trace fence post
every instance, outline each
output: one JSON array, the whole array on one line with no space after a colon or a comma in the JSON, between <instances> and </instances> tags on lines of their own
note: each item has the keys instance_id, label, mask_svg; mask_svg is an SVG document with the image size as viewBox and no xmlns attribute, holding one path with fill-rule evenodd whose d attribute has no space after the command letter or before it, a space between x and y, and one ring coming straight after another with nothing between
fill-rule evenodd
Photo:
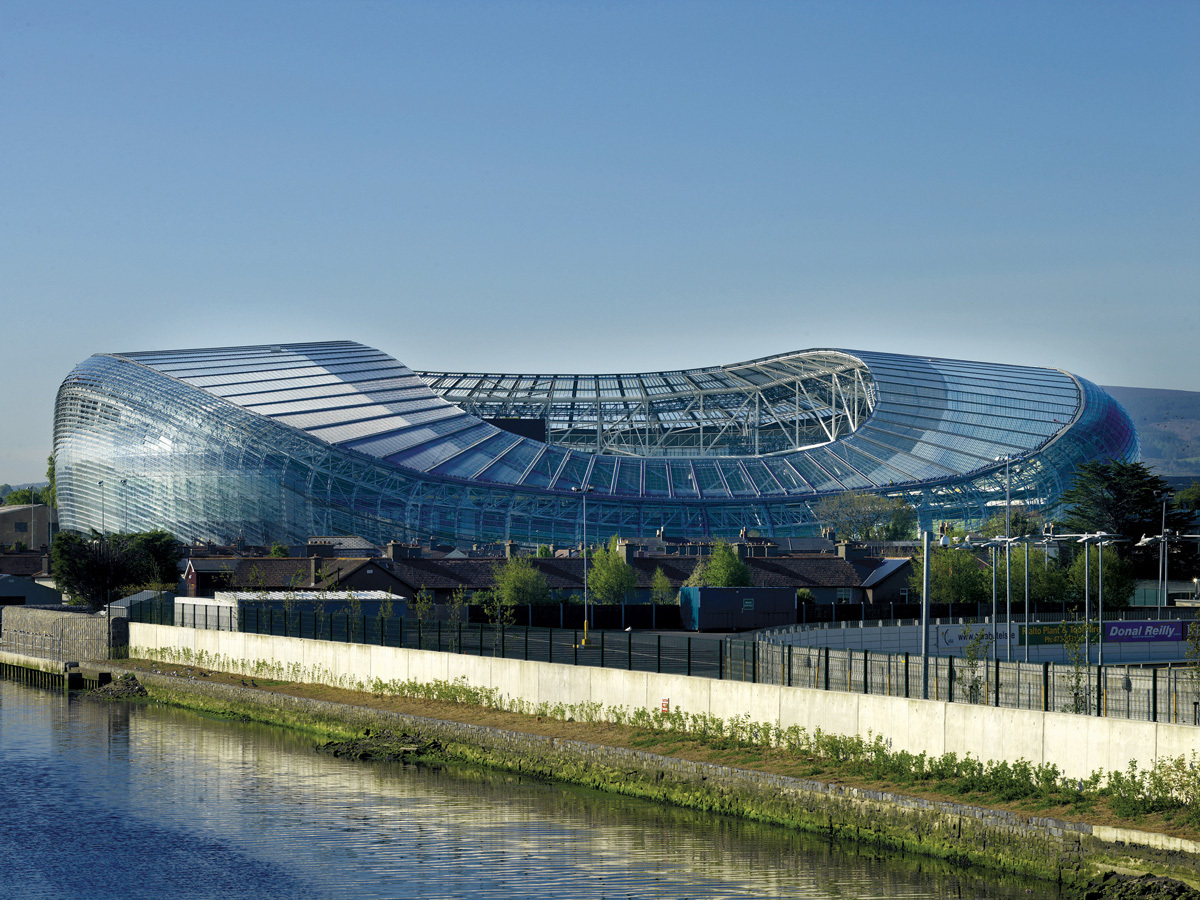
<instances>
[{"instance_id":1,"label":"fence post","mask_svg":"<svg viewBox=\"0 0 1200 900\"><path fill-rule=\"evenodd\" d=\"M441 653L442 645L442 634L441 621L439 618L436 622L436 630L437 650Z\"/></svg>"},{"instance_id":2,"label":"fence post","mask_svg":"<svg viewBox=\"0 0 1200 900\"><path fill-rule=\"evenodd\" d=\"M724 639L718 639L718 680L724 680Z\"/></svg>"},{"instance_id":3,"label":"fence post","mask_svg":"<svg viewBox=\"0 0 1200 900\"><path fill-rule=\"evenodd\" d=\"M484 654L483 650L484 642L484 627L483 623L480 623L479 630L479 652L478 654L481 658Z\"/></svg>"},{"instance_id":4,"label":"fence post","mask_svg":"<svg viewBox=\"0 0 1200 900\"><path fill-rule=\"evenodd\" d=\"M1000 661L998 657L994 661L994 706L998 708L1000 705Z\"/></svg>"},{"instance_id":5,"label":"fence post","mask_svg":"<svg viewBox=\"0 0 1200 900\"><path fill-rule=\"evenodd\" d=\"M1104 715L1103 705L1105 700L1103 678L1103 667L1097 664L1096 683L1096 716L1099 717Z\"/></svg>"},{"instance_id":6,"label":"fence post","mask_svg":"<svg viewBox=\"0 0 1200 900\"><path fill-rule=\"evenodd\" d=\"M793 650L794 648L792 644L787 644L787 686L792 687L793 665Z\"/></svg>"},{"instance_id":7,"label":"fence post","mask_svg":"<svg viewBox=\"0 0 1200 900\"><path fill-rule=\"evenodd\" d=\"M656 643L656 673L661 673L661 647L662 635L656 635L657 642Z\"/></svg>"},{"instance_id":8,"label":"fence post","mask_svg":"<svg viewBox=\"0 0 1200 900\"><path fill-rule=\"evenodd\" d=\"M824 658L824 683L823 687L827 692L830 688L830 648L827 646L823 648Z\"/></svg>"},{"instance_id":9,"label":"fence post","mask_svg":"<svg viewBox=\"0 0 1200 900\"><path fill-rule=\"evenodd\" d=\"M604 633L602 630L600 633L599 652L600 650L599 659L599 664L601 668L605 668L605 644Z\"/></svg>"},{"instance_id":10,"label":"fence post","mask_svg":"<svg viewBox=\"0 0 1200 900\"><path fill-rule=\"evenodd\" d=\"M905 652L903 657L904 673L904 677L903 681L904 687L904 696L907 700L910 696L909 681L909 652Z\"/></svg>"},{"instance_id":11,"label":"fence post","mask_svg":"<svg viewBox=\"0 0 1200 900\"><path fill-rule=\"evenodd\" d=\"M692 673L692 639L690 636L686 638L686 672L689 677Z\"/></svg>"},{"instance_id":12,"label":"fence post","mask_svg":"<svg viewBox=\"0 0 1200 900\"><path fill-rule=\"evenodd\" d=\"M1158 722L1158 668L1156 667L1151 670L1151 712L1150 721L1154 722Z\"/></svg>"},{"instance_id":13,"label":"fence post","mask_svg":"<svg viewBox=\"0 0 1200 900\"><path fill-rule=\"evenodd\" d=\"M955 659L951 656L947 658L948 668L948 691L947 702L954 703L954 689L955 673L953 659Z\"/></svg>"},{"instance_id":14,"label":"fence post","mask_svg":"<svg viewBox=\"0 0 1200 900\"><path fill-rule=\"evenodd\" d=\"M864 648L863 655L863 694L869 694L869 652Z\"/></svg>"},{"instance_id":15,"label":"fence post","mask_svg":"<svg viewBox=\"0 0 1200 900\"><path fill-rule=\"evenodd\" d=\"M529 626L527 625L524 630L524 658L527 662L529 658Z\"/></svg>"},{"instance_id":16,"label":"fence post","mask_svg":"<svg viewBox=\"0 0 1200 900\"><path fill-rule=\"evenodd\" d=\"M1050 662L1044 661L1042 665L1043 669L1042 678L1042 712L1048 712L1050 708Z\"/></svg>"},{"instance_id":17,"label":"fence post","mask_svg":"<svg viewBox=\"0 0 1200 900\"><path fill-rule=\"evenodd\" d=\"M502 623L500 626L500 658L506 658L506 628ZM440 640L440 624L439 626L439 642Z\"/></svg>"},{"instance_id":18,"label":"fence post","mask_svg":"<svg viewBox=\"0 0 1200 900\"><path fill-rule=\"evenodd\" d=\"M548 647L547 662L552 662L553 660L552 654L553 650L553 641L554 629L550 627L547 631L547 645Z\"/></svg>"},{"instance_id":19,"label":"fence post","mask_svg":"<svg viewBox=\"0 0 1200 900\"><path fill-rule=\"evenodd\" d=\"M632 652L632 632L627 632L627 669L632 671L633 667Z\"/></svg>"}]
</instances>

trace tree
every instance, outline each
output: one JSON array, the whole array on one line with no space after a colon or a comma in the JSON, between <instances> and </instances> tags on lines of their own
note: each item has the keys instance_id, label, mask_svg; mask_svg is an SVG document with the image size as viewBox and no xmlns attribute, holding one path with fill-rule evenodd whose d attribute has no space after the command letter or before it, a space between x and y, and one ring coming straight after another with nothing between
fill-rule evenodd
<instances>
[{"instance_id":1,"label":"tree","mask_svg":"<svg viewBox=\"0 0 1200 900\"><path fill-rule=\"evenodd\" d=\"M656 568L651 583L651 598L653 603L659 605L667 605L676 601L676 594L668 577L660 566Z\"/></svg>"},{"instance_id":2,"label":"tree","mask_svg":"<svg viewBox=\"0 0 1200 900\"><path fill-rule=\"evenodd\" d=\"M1153 475L1145 465L1137 463L1109 462L1089 462L1078 466L1073 484L1063 495L1063 502L1068 511L1062 524L1068 532L1092 533L1100 531L1129 539L1126 552L1136 576L1149 577L1157 571L1158 547L1139 548L1134 545L1142 535L1159 535L1163 526L1162 498L1170 487L1163 478ZM1178 531L1186 529L1193 516L1192 512L1167 505L1165 528Z\"/></svg>"},{"instance_id":3,"label":"tree","mask_svg":"<svg viewBox=\"0 0 1200 900\"><path fill-rule=\"evenodd\" d=\"M537 558L553 558L553 553L549 545L543 544L539 544L537 551Z\"/></svg>"},{"instance_id":4,"label":"tree","mask_svg":"<svg viewBox=\"0 0 1200 900\"><path fill-rule=\"evenodd\" d=\"M1047 558L1044 548L1031 546L1029 560L1030 600L1036 603L1060 603L1073 600L1073 594L1066 569L1056 560ZM1011 582L1014 601L1024 601L1025 561L1025 548L1017 544L1011 550ZM998 594L1005 590L1007 573L1005 556L1002 547L997 553L997 576Z\"/></svg>"},{"instance_id":5,"label":"tree","mask_svg":"<svg viewBox=\"0 0 1200 900\"><path fill-rule=\"evenodd\" d=\"M1104 603L1106 609L1127 606L1135 591L1135 580L1131 574L1131 566L1119 557L1110 546L1103 555L1103 574ZM1088 583L1093 616L1096 612L1100 586L1100 548L1088 545L1087 577L1085 581L1085 558L1083 553L1077 554L1071 566L1069 575L1074 601L1083 602L1085 595L1084 585Z\"/></svg>"},{"instance_id":6,"label":"tree","mask_svg":"<svg viewBox=\"0 0 1200 900\"><path fill-rule=\"evenodd\" d=\"M57 587L72 598L94 609L119 597L123 588L140 583L147 567L147 561L142 553L132 548L126 535L99 536L89 541L71 532L61 532L55 536L51 550L51 565Z\"/></svg>"},{"instance_id":7,"label":"tree","mask_svg":"<svg viewBox=\"0 0 1200 900\"><path fill-rule=\"evenodd\" d=\"M1044 523L1043 518L1039 512L1029 509L1022 504L1013 504L1008 517L1008 536L1015 537L1036 536L1042 533ZM1005 535L1006 531L1006 518L1004 510L996 513L986 520L980 528L980 532L983 537L990 538Z\"/></svg>"},{"instance_id":8,"label":"tree","mask_svg":"<svg viewBox=\"0 0 1200 900\"><path fill-rule=\"evenodd\" d=\"M860 540L898 539L889 534L902 534L906 537L911 532L915 511L902 500L864 492L850 491L829 496L813 504L812 511L819 521L833 528L841 539Z\"/></svg>"},{"instance_id":9,"label":"tree","mask_svg":"<svg viewBox=\"0 0 1200 900\"><path fill-rule=\"evenodd\" d=\"M159 529L125 535L131 548L143 557L143 582L168 585L169 589L174 588L179 579L179 563L182 558L184 547L170 532Z\"/></svg>"},{"instance_id":10,"label":"tree","mask_svg":"<svg viewBox=\"0 0 1200 900\"><path fill-rule=\"evenodd\" d=\"M289 548L285 545L279 542L273 542L268 555L273 558L288 558L290 554Z\"/></svg>"},{"instance_id":11,"label":"tree","mask_svg":"<svg viewBox=\"0 0 1200 900\"><path fill-rule=\"evenodd\" d=\"M53 454L50 454L47 459L48 465L46 473L48 481L48 486L42 490L42 502L46 505L57 508L56 485L56 475L55 460Z\"/></svg>"},{"instance_id":12,"label":"tree","mask_svg":"<svg viewBox=\"0 0 1200 900\"><path fill-rule=\"evenodd\" d=\"M1194 513L1200 510L1200 480L1193 480L1193 482L1186 488L1177 493L1175 497L1175 505L1182 510L1190 510Z\"/></svg>"},{"instance_id":13,"label":"tree","mask_svg":"<svg viewBox=\"0 0 1200 900\"><path fill-rule=\"evenodd\" d=\"M688 586L734 587L745 587L752 586L751 574L748 566L739 558L734 550L727 542L718 539L714 544L712 551L708 558L699 559L692 573L684 584Z\"/></svg>"},{"instance_id":14,"label":"tree","mask_svg":"<svg viewBox=\"0 0 1200 900\"><path fill-rule=\"evenodd\" d=\"M595 551L589 560L589 588L598 604L618 604L623 602L630 591L636 587L637 577L635 570L622 557L619 546L619 538L614 535L611 539L608 546Z\"/></svg>"},{"instance_id":15,"label":"tree","mask_svg":"<svg viewBox=\"0 0 1200 900\"><path fill-rule=\"evenodd\" d=\"M511 624L513 616L512 610L516 605L538 604L549 602L550 592L545 577L528 559L515 557L494 568L493 586L484 604L485 610L494 623L504 625Z\"/></svg>"},{"instance_id":16,"label":"tree","mask_svg":"<svg viewBox=\"0 0 1200 900\"><path fill-rule=\"evenodd\" d=\"M959 550L932 548L930 559L930 601L934 603L981 603L991 599L990 578L986 569L972 553ZM912 595L919 598L923 589L922 554L917 554L914 558L910 580L910 588Z\"/></svg>"}]
</instances>

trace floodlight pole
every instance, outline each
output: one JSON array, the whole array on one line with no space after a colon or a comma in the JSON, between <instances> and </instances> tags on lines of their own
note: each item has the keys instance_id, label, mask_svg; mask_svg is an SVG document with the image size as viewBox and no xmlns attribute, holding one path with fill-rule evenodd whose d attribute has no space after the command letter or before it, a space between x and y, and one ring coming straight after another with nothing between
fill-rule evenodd
<instances>
[{"instance_id":1,"label":"floodlight pole","mask_svg":"<svg viewBox=\"0 0 1200 900\"><path fill-rule=\"evenodd\" d=\"M922 680L922 699L929 699L929 668L928 645L929 598L930 584L930 566L929 559L931 546L931 533L927 528L922 530L923 549L922 568L921 632Z\"/></svg>"},{"instance_id":2,"label":"floodlight pole","mask_svg":"<svg viewBox=\"0 0 1200 900\"><path fill-rule=\"evenodd\" d=\"M586 501L587 494L595 490L591 484L581 487L572 487L572 491L581 494L582 500L582 549L581 554L583 558L583 594L585 625L590 624L588 593L588 575L586 527L587 526Z\"/></svg>"},{"instance_id":3,"label":"floodlight pole","mask_svg":"<svg viewBox=\"0 0 1200 900\"><path fill-rule=\"evenodd\" d=\"M105 502L104 481L99 479L98 486L100 490L102 511L102 521L101 534L102 536L106 533L105 514Z\"/></svg>"},{"instance_id":4,"label":"floodlight pole","mask_svg":"<svg viewBox=\"0 0 1200 900\"><path fill-rule=\"evenodd\" d=\"M1029 570L1030 566L1030 542L1027 538L1024 542L1025 552L1024 578L1025 598L1025 641L1024 662L1029 663L1029 639L1030 617L1030 574Z\"/></svg>"}]
</instances>

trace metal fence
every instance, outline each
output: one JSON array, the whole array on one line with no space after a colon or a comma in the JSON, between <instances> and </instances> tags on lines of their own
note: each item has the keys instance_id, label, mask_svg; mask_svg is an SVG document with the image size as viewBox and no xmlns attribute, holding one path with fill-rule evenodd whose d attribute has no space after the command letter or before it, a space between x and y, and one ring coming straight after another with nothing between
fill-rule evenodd
<instances>
[{"instance_id":1,"label":"metal fence","mask_svg":"<svg viewBox=\"0 0 1200 900\"><path fill-rule=\"evenodd\" d=\"M150 601L130 609L131 621L474 655L695 676L825 690L913 698L926 696L924 658L917 654L809 647L726 637L622 631L592 631L585 639L583 630L367 617L300 609L284 610ZM1190 666L1157 667L1074 665L930 656L928 660L928 698L948 702L1200 725L1200 670Z\"/></svg>"}]
</instances>

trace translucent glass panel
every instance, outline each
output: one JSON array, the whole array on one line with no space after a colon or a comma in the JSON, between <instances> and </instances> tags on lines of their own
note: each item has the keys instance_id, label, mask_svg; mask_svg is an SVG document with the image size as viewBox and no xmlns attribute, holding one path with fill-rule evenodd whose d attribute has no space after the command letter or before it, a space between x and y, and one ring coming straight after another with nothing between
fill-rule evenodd
<instances>
[{"instance_id":1,"label":"translucent glass panel","mask_svg":"<svg viewBox=\"0 0 1200 900\"><path fill-rule=\"evenodd\" d=\"M880 399L873 418L855 434L831 444L764 457L643 459L572 452L505 433L449 405L425 405L422 386L405 375L359 378L369 363L384 372L407 371L383 355L352 344L332 343L282 350L283 367L269 347L92 357L64 380L55 411L55 447L62 527L74 530L165 527L183 539L301 542L312 534L354 533L382 543L390 539L515 540L528 544L579 541L582 502L571 486L595 485L588 502L589 528L647 536L659 527L688 538L735 537L743 526L775 536L811 534L818 526L807 504L818 494L862 485L930 504L938 517L985 516L1003 484L994 456L1019 452L1029 460L1014 480L1014 495L1053 505L1080 461L1137 458L1137 436L1127 416L1109 396L1088 382L1049 370L862 354L875 376ZM617 389L653 390L703 380L703 374L660 373L656 376L616 376ZM249 366L263 379L240 382L233 403L183 377L241 377ZM295 418L312 432L299 431L270 416L316 416L333 411L341 418L332 424ZM295 376L315 368L325 374Z\"/></svg>"}]
</instances>

